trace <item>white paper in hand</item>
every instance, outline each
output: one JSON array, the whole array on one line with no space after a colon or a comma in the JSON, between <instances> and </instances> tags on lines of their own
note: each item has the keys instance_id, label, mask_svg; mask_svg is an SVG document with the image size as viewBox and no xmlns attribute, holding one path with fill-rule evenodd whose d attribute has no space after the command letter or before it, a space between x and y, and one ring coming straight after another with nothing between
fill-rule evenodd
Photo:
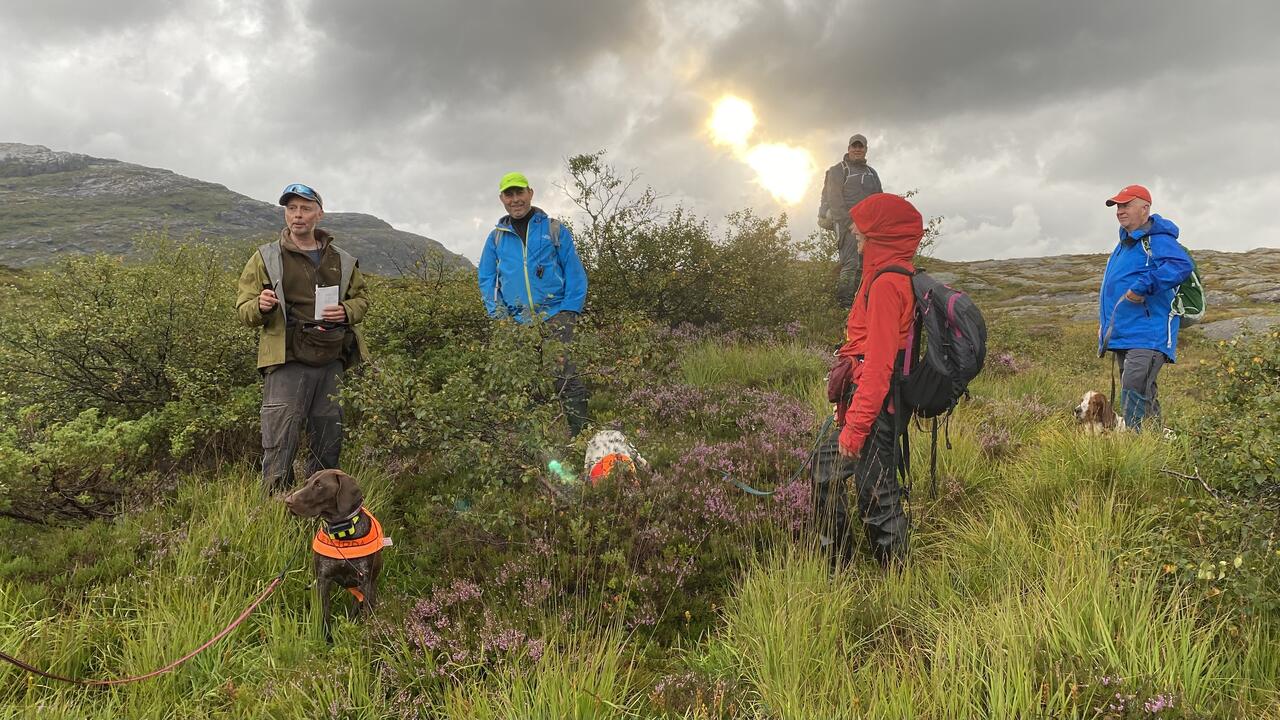
<instances>
[{"instance_id":1,"label":"white paper in hand","mask_svg":"<svg viewBox=\"0 0 1280 720\"><path fill-rule=\"evenodd\" d=\"M339 286L321 286L317 285L315 288L315 300L314 319L319 320L323 319L323 311L325 307L339 304Z\"/></svg>"}]
</instances>

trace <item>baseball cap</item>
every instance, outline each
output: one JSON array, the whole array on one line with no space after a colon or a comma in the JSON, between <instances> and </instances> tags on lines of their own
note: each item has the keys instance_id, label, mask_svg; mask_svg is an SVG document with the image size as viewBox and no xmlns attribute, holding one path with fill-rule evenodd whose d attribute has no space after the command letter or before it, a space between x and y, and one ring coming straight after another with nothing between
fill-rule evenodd
<instances>
[{"instance_id":1,"label":"baseball cap","mask_svg":"<svg viewBox=\"0 0 1280 720\"><path fill-rule=\"evenodd\" d=\"M1148 204L1152 202L1151 193L1143 186L1134 184L1125 187L1114 196L1105 202L1108 207L1128 202L1136 198L1144 199Z\"/></svg>"},{"instance_id":2,"label":"baseball cap","mask_svg":"<svg viewBox=\"0 0 1280 720\"><path fill-rule=\"evenodd\" d=\"M319 193L307 185L295 183L285 187L279 200L279 205L286 206L289 196L297 196L317 203L323 210L323 203Z\"/></svg>"},{"instance_id":3,"label":"baseball cap","mask_svg":"<svg viewBox=\"0 0 1280 720\"><path fill-rule=\"evenodd\" d=\"M867 140L865 136L859 133L850 136L848 145L851 146L857 143L861 143L864 147L868 146Z\"/></svg>"},{"instance_id":4,"label":"baseball cap","mask_svg":"<svg viewBox=\"0 0 1280 720\"><path fill-rule=\"evenodd\" d=\"M500 182L499 193L511 188L530 188L529 182L524 174L517 172L509 172L503 176Z\"/></svg>"}]
</instances>

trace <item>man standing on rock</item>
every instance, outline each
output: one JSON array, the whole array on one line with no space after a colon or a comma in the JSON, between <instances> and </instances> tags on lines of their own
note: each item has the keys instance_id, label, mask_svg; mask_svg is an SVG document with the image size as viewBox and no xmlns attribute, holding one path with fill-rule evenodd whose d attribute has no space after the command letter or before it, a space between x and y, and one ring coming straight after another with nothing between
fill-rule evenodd
<instances>
[{"instance_id":1,"label":"man standing on rock","mask_svg":"<svg viewBox=\"0 0 1280 720\"><path fill-rule=\"evenodd\" d=\"M285 188L278 202L284 209L285 226L277 239L261 246L244 267L237 286L237 314L245 326L261 328L257 366L264 377L261 425L264 488L269 493L287 490L294 485L293 463L303 428L309 432L310 451L306 464L306 474L338 467L343 437L342 410L336 398L344 370L369 356L358 327L368 308L365 286L356 258L334 244L332 235L316 226L324 216L320 194L304 184L291 184Z\"/></svg>"},{"instance_id":2,"label":"man standing on rock","mask_svg":"<svg viewBox=\"0 0 1280 720\"><path fill-rule=\"evenodd\" d=\"M512 171L500 180L499 198L507 212L497 223L486 239L477 271L479 289L488 315L494 318L508 317L520 324L545 323L549 335L563 344L565 353L556 372L556 393L560 395L571 436L579 434L589 420L588 409L589 395L567 353L576 321L584 306L587 292L587 275L576 250L572 233L562 224L531 203L535 192L523 174Z\"/></svg>"},{"instance_id":3,"label":"man standing on rock","mask_svg":"<svg viewBox=\"0 0 1280 720\"><path fill-rule=\"evenodd\" d=\"M821 227L836 232L838 252L838 277L835 297L840 306L847 310L851 306L860 281L861 271L861 256L857 250L850 223L850 210L861 201L873 194L882 192L881 181L875 169L866 163L868 145L864 134L855 134L849 138L847 154L826 172L817 221Z\"/></svg>"},{"instance_id":4,"label":"man standing on rock","mask_svg":"<svg viewBox=\"0 0 1280 720\"><path fill-rule=\"evenodd\" d=\"M1152 197L1148 189L1140 185L1129 185L1105 202L1107 206L1114 206L1119 224L1119 240L1108 261L1101 284L1099 315L1099 356L1110 350L1121 370L1121 407L1126 427L1140 431L1145 418L1153 414L1159 423L1160 407L1157 394L1157 376L1163 364L1175 362L1180 317L1170 312L1176 292L1194 268L1187 252L1178 241L1179 229L1174 223L1151 212Z\"/></svg>"}]
</instances>

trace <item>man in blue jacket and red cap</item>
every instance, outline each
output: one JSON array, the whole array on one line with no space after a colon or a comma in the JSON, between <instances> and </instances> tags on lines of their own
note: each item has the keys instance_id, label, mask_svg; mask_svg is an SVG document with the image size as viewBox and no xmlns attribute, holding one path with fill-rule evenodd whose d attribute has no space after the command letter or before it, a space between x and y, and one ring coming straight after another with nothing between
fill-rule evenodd
<instances>
[{"instance_id":1,"label":"man in blue jacket and red cap","mask_svg":"<svg viewBox=\"0 0 1280 720\"><path fill-rule=\"evenodd\" d=\"M545 322L551 335L566 346L566 353L556 374L556 392L560 395L571 435L579 434L588 421L588 393L567 353L576 320L584 307L587 291L587 277L569 229L532 204L534 191L525 175L511 171L500 180L499 198L507 212L486 238L477 273L479 289L488 315L495 318L507 317L522 325Z\"/></svg>"},{"instance_id":2,"label":"man in blue jacket and red cap","mask_svg":"<svg viewBox=\"0 0 1280 720\"><path fill-rule=\"evenodd\" d=\"M1146 186L1129 185L1105 202L1108 207L1114 206L1119 224L1119 240L1108 261L1101 284L1099 315L1099 356L1110 350L1121 369L1121 409L1126 426L1133 430L1141 430L1145 417L1161 415L1157 394L1157 376L1163 364L1176 362L1177 337L1182 318L1172 310L1178 288L1194 270L1191 258L1178 240L1179 228L1172 222L1151 211L1152 197Z\"/></svg>"}]
</instances>

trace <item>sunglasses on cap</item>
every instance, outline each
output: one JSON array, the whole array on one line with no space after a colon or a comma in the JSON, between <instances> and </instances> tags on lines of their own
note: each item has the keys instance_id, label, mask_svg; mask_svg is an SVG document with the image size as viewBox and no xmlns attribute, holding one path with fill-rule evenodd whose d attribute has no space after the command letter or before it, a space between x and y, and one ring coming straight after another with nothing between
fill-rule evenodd
<instances>
[{"instance_id":1,"label":"sunglasses on cap","mask_svg":"<svg viewBox=\"0 0 1280 720\"><path fill-rule=\"evenodd\" d=\"M294 195L313 201L322 206L324 206L319 193L312 188L304 184L295 183L287 186L282 192L279 203L281 205L285 205L289 196Z\"/></svg>"}]
</instances>

